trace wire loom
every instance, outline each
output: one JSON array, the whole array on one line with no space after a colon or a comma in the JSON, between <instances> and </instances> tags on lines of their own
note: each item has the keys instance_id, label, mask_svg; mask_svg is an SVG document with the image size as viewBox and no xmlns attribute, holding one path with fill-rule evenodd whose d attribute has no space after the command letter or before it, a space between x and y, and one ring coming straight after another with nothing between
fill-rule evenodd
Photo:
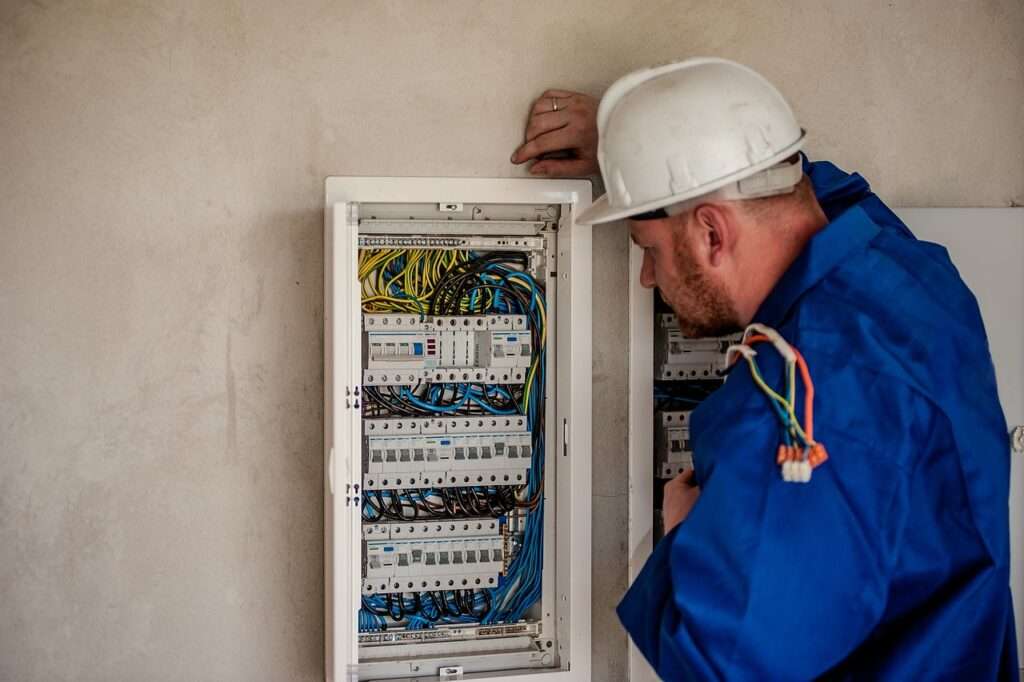
<instances>
[{"instance_id":1,"label":"wire loom","mask_svg":"<svg viewBox=\"0 0 1024 682\"><path fill-rule=\"evenodd\" d=\"M526 485L409 490L371 491L363 493L363 519L367 521L488 516L507 520L521 514L522 537L497 588L364 596L358 618L360 632L387 630L389 623L410 629L429 628L439 624L489 624L518 622L541 595L541 575L543 560L543 517L544 413L542 400L545 381L546 315L543 287L525 271L529 262L523 252L474 252L463 250L368 249L360 251L358 275L361 283L363 312L409 312L421 315L526 314L534 350L525 385L513 387L452 383L364 389L364 417L484 414L525 415L532 435L532 460Z\"/></svg>"},{"instance_id":2,"label":"wire loom","mask_svg":"<svg viewBox=\"0 0 1024 682\"><path fill-rule=\"evenodd\" d=\"M747 361L754 383L767 397L782 427L782 441L778 447L776 459L785 482L809 483L813 470L829 459L823 443L814 440L813 415L814 387L806 361L796 348L789 344L776 330L761 324L752 324L745 330L742 342L729 347L726 358L727 365L731 365L741 356ZM783 357L786 367L786 397L781 395L768 386L762 376L755 359L757 353L752 346L762 343L770 343ZM799 420L796 413L796 386L797 368L805 389L803 426Z\"/></svg>"}]
</instances>

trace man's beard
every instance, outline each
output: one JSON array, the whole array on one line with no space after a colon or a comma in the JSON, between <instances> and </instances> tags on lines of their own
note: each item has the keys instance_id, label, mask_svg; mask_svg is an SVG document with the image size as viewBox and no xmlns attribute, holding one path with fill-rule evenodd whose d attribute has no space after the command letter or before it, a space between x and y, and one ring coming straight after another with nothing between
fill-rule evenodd
<instances>
[{"instance_id":1,"label":"man's beard","mask_svg":"<svg viewBox=\"0 0 1024 682\"><path fill-rule=\"evenodd\" d=\"M680 272L686 273L681 279L676 290L661 292L664 299L672 307L678 318L681 332L688 338L697 338L723 336L742 330L739 318L723 287L700 269L695 259L684 244L674 252Z\"/></svg>"}]
</instances>

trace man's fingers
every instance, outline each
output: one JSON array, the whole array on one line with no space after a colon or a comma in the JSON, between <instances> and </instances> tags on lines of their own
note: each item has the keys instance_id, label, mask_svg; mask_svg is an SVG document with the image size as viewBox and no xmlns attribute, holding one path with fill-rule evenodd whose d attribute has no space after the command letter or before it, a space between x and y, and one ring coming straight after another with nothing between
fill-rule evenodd
<instances>
[{"instance_id":1,"label":"man's fingers","mask_svg":"<svg viewBox=\"0 0 1024 682\"><path fill-rule=\"evenodd\" d=\"M542 134L564 127L569 124L569 116L567 112L563 111L557 112L545 112L531 116L525 135L526 140L530 141Z\"/></svg>"},{"instance_id":2,"label":"man's fingers","mask_svg":"<svg viewBox=\"0 0 1024 682\"><path fill-rule=\"evenodd\" d=\"M541 154L547 152L573 148L576 144L575 135L564 127L553 131L542 134L519 147L512 156L513 163L520 163L534 158Z\"/></svg>"},{"instance_id":3,"label":"man's fingers","mask_svg":"<svg viewBox=\"0 0 1024 682\"><path fill-rule=\"evenodd\" d=\"M597 135L595 116L597 100L582 93L556 88L546 90L533 104L525 132L525 141L511 156L512 163L519 164L534 160L530 170L531 174L558 177L582 177L600 172L596 161ZM570 158L540 158L545 154L559 151L571 152Z\"/></svg>"},{"instance_id":4,"label":"man's fingers","mask_svg":"<svg viewBox=\"0 0 1024 682\"><path fill-rule=\"evenodd\" d=\"M572 103L572 95L566 96L547 95L545 94L535 101L531 110L531 115L535 115L548 112L556 112L569 108Z\"/></svg>"},{"instance_id":5,"label":"man's fingers","mask_svg":"<svg viewBox=\"0 0 1024 682\"><path fill-rule=\"evenodd\" d=\"M539 161L535 163L530 167L529 172L533 175L552 177L579 177L588 175L591 171L591 163L585 160L574 159L570 160L552 160Z\"/></svg>"}]
</instances>

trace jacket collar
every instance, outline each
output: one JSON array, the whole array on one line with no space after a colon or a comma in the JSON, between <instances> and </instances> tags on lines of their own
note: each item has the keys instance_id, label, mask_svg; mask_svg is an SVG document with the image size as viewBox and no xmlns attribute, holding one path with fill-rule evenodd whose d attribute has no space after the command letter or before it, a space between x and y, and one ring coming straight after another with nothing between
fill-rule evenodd
<instances>
[{"instance_id":1,"label":"jacket collar","mask_svg":"<svg viewBox=\"0 0 1024 682\"><path fill-rule=\"evenodd\" d=\"M854 205L842 213L811 238L801 253L776 284L754 317L754 321L774 327L781 326L803 294L815 286L837 267L855 253L865 249L881 230L858 205Z\"/></svg>"}]
</instances>

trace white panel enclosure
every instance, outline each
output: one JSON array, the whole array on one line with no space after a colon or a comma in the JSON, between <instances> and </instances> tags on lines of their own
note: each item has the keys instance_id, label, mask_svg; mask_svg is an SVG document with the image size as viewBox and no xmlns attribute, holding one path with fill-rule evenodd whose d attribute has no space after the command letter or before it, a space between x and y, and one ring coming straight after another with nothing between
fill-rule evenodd
<instances>
[{"instance_id":1,"label":"white panel enclosure","mask_svg":"<svg viewBox=\"0 0 1024 682\"><path fill-rule=\"evenodd\" d=\"M591 228L574 224L576 214L591 203L591 183L575 180L331 177L325 183L325 566L326 678L339 681L471 679L576 682L590 678Z\"/></svg>"}]
</instances>

